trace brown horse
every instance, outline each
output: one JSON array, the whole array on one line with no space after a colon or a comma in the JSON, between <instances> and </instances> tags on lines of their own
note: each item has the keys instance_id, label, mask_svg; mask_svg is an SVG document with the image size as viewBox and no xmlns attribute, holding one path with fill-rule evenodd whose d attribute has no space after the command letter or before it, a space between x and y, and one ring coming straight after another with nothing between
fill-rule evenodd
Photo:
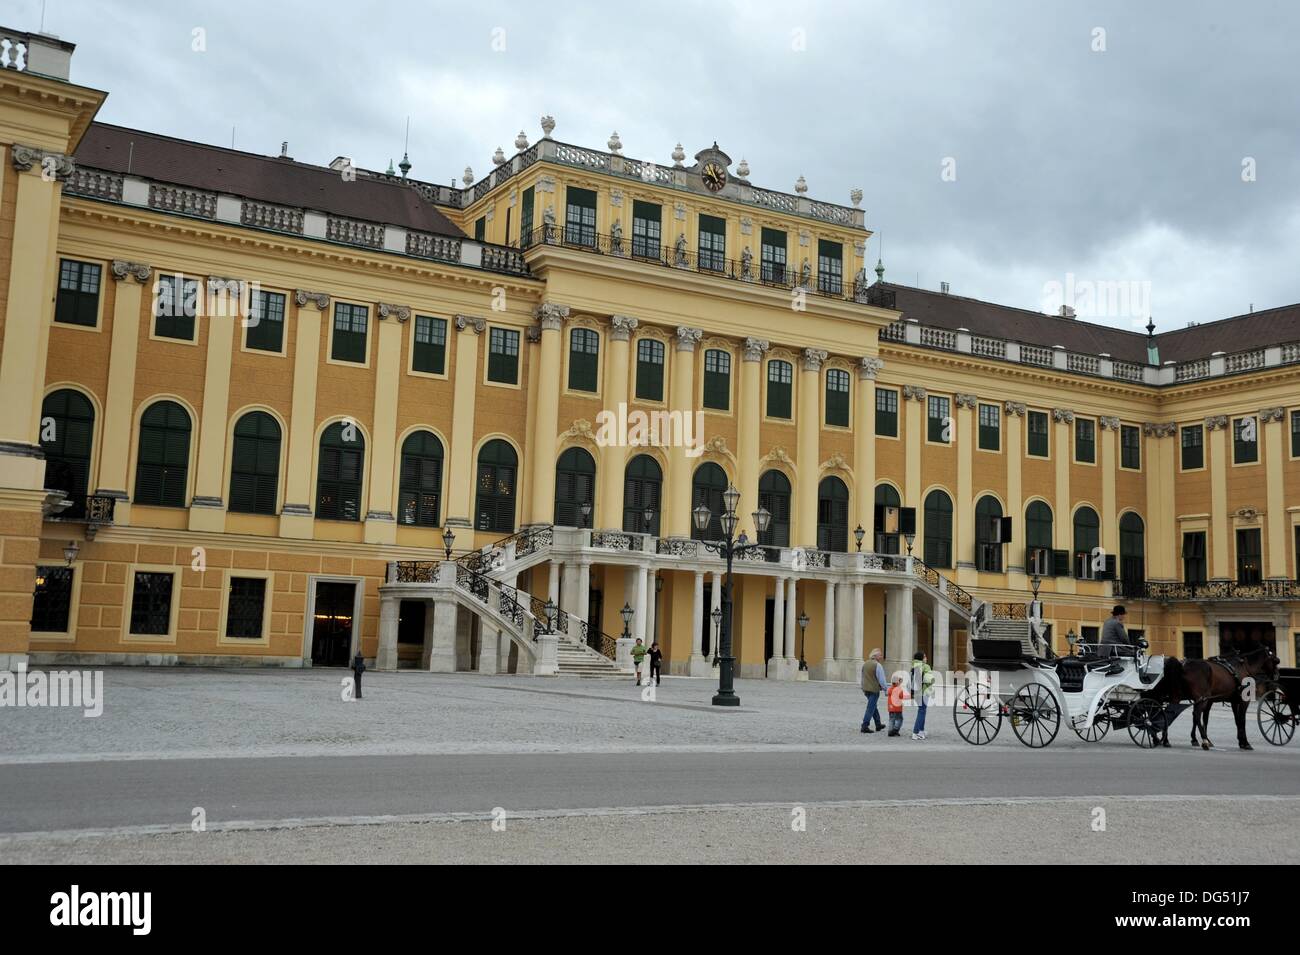
<instances>
[{"instance_id":1,"label":"brown horse","mask_svg":"<svg viewBox=\"0 0 1300 955\"><path fill-rule=\"evenodd\" d=\"M1199 731L1201 748L1208 751L1213 745L1207 734L1209 712L1214 703L1228 701L1231 705L1236 723L1239 749L1248 750L1253 748L1246 739L1245 725L1247 710L1254 697L1253 688L1262 682L1276 681L1278 662L1270 648L1264 645L1254 644L1240 647L1224 655L1207 660L1191 659L1183 661L1182 672L1183 691L1193 702L1193 714L1191 740L1193 746L1197 745Z\"/></svg>"}]
</instances>

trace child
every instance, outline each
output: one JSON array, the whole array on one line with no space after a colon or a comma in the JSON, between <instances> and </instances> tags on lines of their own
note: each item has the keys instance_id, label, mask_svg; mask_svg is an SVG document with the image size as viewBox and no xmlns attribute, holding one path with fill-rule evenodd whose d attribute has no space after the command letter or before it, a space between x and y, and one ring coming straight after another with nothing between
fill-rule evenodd
<instances>
[{"instance_id":1,"label":"child","mask_svg":"<svg viewBox=\"0 0 1300 955\"><path fill-rule=\"evenodd\" d=\"M636 680L636 686L641 686L641 670L644 659L648 651L641 638L637 638L631 652L635 668Z\"/></svg>"},{"instance_id":2,"label":"child","mask_svg":"<svg viewBox=\"0 0 1300 955\"><path fill-rule=\"evenodd\" d=\"M905 695L901 676L895 676L892 681L887 694L887 704L889 719L889 728L887 734L890 738L899 736L903 722L903 703Z\"/></svg>"}]
</instances>

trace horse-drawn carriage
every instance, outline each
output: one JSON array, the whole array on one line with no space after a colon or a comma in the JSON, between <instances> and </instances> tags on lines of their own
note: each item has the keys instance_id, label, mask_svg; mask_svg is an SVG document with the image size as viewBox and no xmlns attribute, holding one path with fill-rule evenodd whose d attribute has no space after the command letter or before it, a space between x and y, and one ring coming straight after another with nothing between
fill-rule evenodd
<instances>
[{"instance_id":1,"label":"horse-drawn carriage","mask_svg":"<svg viewBox=\"0 0 1300 955\"><path fill-rule=\"evenodd\" d=\"M958 690L954 703L954 722L961 737L973 745L987 744L997 736L1004 719L1009 720L1018 740L1031 748L1043 748L1055 739L1063 721L1084 741L1097 742L1112 728L1127 728L1131 739L1141 747L1154 747L1174 713L1155 691L1163 675L1164 657L1147 657L1145 640L1136 648L1123 648L1124 656L1102 656L1081 643L1074 654L1065 656L1038 655L1032 646L1016 640L974 638L972 644L971 670L989 673L989 681L968 683Z\"/></svg>"},{"instance_id":2,"label":"horse-drawn carriage","mask_svg":"<svg viewBox=\"0 0 1300 955\"><path fill-rule=\"evenodd\" d=\"M1268 686L1260 697L1256 709L1257 722L1264 739L1271 744L1280 746L1290 742L1300 721L1300 668L1280 668L1275 682Z\"/></svg>"}]
</instances>

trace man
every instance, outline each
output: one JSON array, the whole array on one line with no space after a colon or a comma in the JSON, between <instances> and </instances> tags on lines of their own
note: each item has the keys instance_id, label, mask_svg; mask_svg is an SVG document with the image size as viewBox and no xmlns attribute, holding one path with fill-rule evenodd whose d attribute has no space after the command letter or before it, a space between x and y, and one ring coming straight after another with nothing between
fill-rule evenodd
<instances>
[{"instance_id":1,"label":"man","mask_svg":"<svg viewBox=\"0 0 1300 955\"><path fill-rule=\"evenodd\" d=\"M1117 604L1112 611L1112 617L1104 623L1101 635L1099 655L1105 657L1116 655L1116 647L1132 647L1125 627L1126 607Z\"/></svg>"},{"instance_id":2,"label":"man","mask_svg":"<svg viewBox=\"0 0 1300 955\"><path fill-rule=\"evenodd\" d=\"M631 652L635 668L636 683L637 687L641 685L641 671L644 659L649 651L649 648L644 645L641 638L637 638Z\"/></svg>"},{"instance_id":3,"label":"man","mask_svg":"<svg viewBox=\"0 0 1300 955\"><path fill-rule=\"evenodd\" d=\"M880 649L873 649L862 669L861 686L868 702L861 724L861 733L869 733L881 731L884 727L878 709L879 698L883 689L887 684L887 676L881 662L882 653Z\"/></svg>"}]
</instances>

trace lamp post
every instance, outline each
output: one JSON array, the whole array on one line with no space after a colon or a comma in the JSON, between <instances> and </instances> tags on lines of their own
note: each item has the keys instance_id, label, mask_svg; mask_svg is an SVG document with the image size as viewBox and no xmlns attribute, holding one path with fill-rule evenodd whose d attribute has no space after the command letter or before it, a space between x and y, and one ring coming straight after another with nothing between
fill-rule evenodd
<instances>
[{"instance_id":1,"label":"lamp post","mask_svg":"<svg viewBox=\"0 0 1300 955\"><path fill-rule=\"evenodd\" d=\"M446 560L451 561L453 546L455 539L455 534L448 526L443 533L442 538L444 544Z\"/></svg>"},{"instance_id":2,"label":"lamp post","mask_svg":"<svg viewBox=\"0 0 1300 955\"><path fill-rule=\"evenodd\" d=\"M712 700L714 706L738 706L740 701L734 690L734 658L732 654L732 626L733 560L736 554L744 553L762 546L749 543L743 535L738 542L735 537L738 521L736 510L742 493L730 483L722 495L723 513L718 516L724 539L717 545L726 563L726 575L723 587L719 643L719 688ZM702 502L692 511L695 528L702 533L707 531L713 517L712 510ZM766 533L771 519L771 513L761 506L752 516L757 536Z\"/></svg>"},{"instance_id":3,"label":"lamp post","mask_svg":"<svg viewBox=\"0 0 1300 955\"><path fill-rule=\"evenodd\" d=\"M642 512L644 533L648 535L656 512L653 508L646 506Z\"/></svg>"},{"instance_id":4,"label":"lamp post","mask_svg":"<svg viewBox=\"0 0 1300 955\"><path fill-rule=\"evenodd\" d=\"M912 556L915 534L909 533L904 535L906 543L908 557Z\"/></svg>"},{"instance_id":5,"label":"lamp post","mask_svg":"<svg viewBox=\"0 0 1300 955\"><path fill-rule=\"evenodd\" d=\"M853 533L855 539L857 552L861 552L862 544L866 532L859 522Z\"/></svg>"},{"instance_id":6,"label":"lamp post","mask_svg":"<svg viewBox=\"0 0 1300 955\"><path fill-rule=\"evenodd\" d=\"M548 597L546 603L544 604L543 611L547 621L547 632L554 632L554 621L558 608L554 601Z\"/></svg>"},{"instance_id":7,"label":"lamp post","mask_svg":"<svg viewBox=\"0 0 1300 955\"><path fill-rule=\"evenodd\" d=\"M589 500L581 505L582 525L585 528L590 527L590 518L592 511L592 505Z\"/></svg>"},{"instance_id":8,"label":"lamp post","mask_svg":"<svg viewBox=\"0 0 1300 955\"><path fill-rule=\"evenodd\" d=\"M79 552L79 545L75 540L69 542L63 549L63 553L66 563L70 567L76 558Z\"/></svg>"},{"instance_id":9,"label":"lamp post","mask_svg":"<svg viewBox=\"0 0 1300 955\"><path fill-rule=\"evenodd\" d=\"M719 667L719 653L720 631L722 616L722 611L720 605L711 612L714 628L712 643L713 655L712 666Z\"/></svg>"},{"instance_id":10,"label":"lamp post","mask_svg":"<svg viewBox=\"0 0 1300 955\"><path fill-rule=\"evenodd\" d=\"M634 611L626 601L624 606L620 612L623 622L622 638L626 639L630 638L629 627Z\"/></svg>"},{"instance_id":11,"label":"lamp post","mask_svg":"<svg viewBox=\"0 0 1300 955\"><path fill-rule=\"evenodd\" d=\"M799 666L799 671L807 671L808 668L804 656L804 648L806 644L805 631L810 619L805 612L802 611L797 619L800 629L800 646L799 655L800 659Z\"/></svg>"}]
</instances>

